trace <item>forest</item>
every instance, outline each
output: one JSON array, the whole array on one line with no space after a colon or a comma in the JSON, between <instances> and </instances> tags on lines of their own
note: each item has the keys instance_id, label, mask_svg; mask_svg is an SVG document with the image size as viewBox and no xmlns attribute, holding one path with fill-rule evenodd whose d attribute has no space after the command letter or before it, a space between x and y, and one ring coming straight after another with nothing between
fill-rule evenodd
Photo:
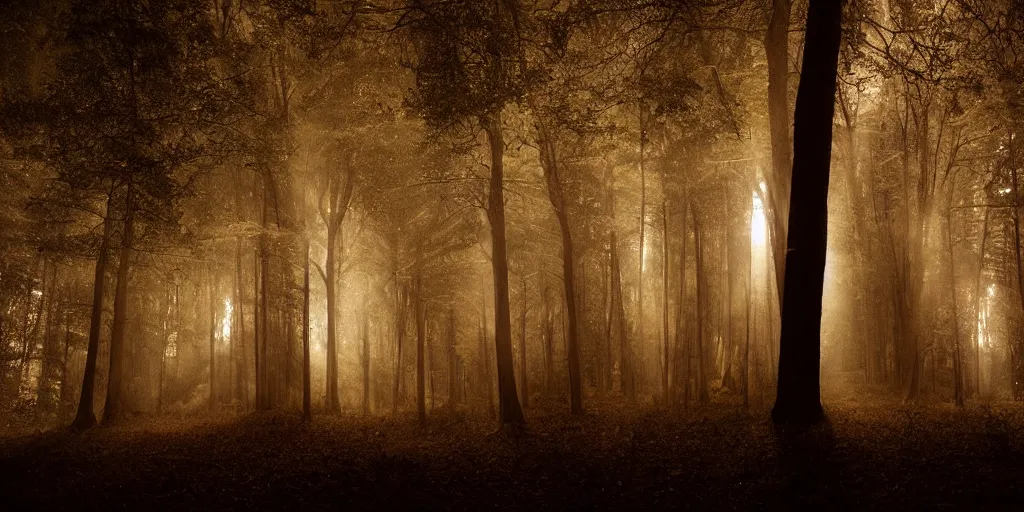
<instances>
[{"instance_id":1,"label":"forest","mask_svg":"<svg viewBox=\"0 0 1024 512\"><path fill-rule=\"evenodd\" d=\"M923 504L964 506L1024 499L1024 408L1024 268L1021 231L1024 112L1024 1L1011 0L7 0L0 3L0 463L23 474L3 486L42 509L92 505L258 508L336 504L373 508L419 502L421 506L544 508L833 506L840 499L873 500L885 509ZM921 476L917 468L939 465L942 472Z\"/></svg>"}]
</instances>

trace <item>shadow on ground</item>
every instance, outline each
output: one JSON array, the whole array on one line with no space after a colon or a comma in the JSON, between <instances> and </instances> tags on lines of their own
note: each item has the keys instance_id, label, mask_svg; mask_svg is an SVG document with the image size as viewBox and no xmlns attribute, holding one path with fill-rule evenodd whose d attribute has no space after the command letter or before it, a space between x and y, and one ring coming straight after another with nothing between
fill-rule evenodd
<instances>
[{"instance_id":1,"label":"shadow on ground","mask_svg":"<svg viewBox=\"0 0 1024 512\"><path fill-rule=\"evenodd\" d=\"M906 408L892 403L830 407L828 423L809 429L774 429L765 410L750 414L728 406L676 415L654 410L631 414L620 408L592 411L578 419L560 413L531 411L526 434L512 438L496 433L492 424L458 413L438 413L422 428L410 416L393 420L317 417L308 426L292 415L254 415L231 419L202 418L186 419L151 418L76 435L57 432L0 441L0 493L29 509L76 508L186 508L259 509L292 507L377 509L411 505L429 509L476 509L497 506L515 509L678 507L728 509L793 507L842 509L946 507L965 508L1024 501L1024 462L1021 439L1024 417L1015 407L996 408L975 406L962 413L943 406Z\"/></svg>"}]
</instances>

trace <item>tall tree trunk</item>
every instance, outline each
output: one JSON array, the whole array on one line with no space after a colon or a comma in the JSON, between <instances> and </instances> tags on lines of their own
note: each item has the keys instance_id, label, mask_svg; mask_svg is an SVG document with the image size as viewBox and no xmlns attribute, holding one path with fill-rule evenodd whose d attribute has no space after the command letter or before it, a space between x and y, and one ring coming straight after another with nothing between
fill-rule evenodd
<instances>
[{"instance_id":1,"label":"tall tree trunk","mask_svg":"<svg viewBox=\"0 0 1024 512\"><path fill-rule=\"evenodd\" d=\"M487 211L491 230L492 246L491 256L494 284L495 310L495 344L498 374L499 412L499 422L504 425L521 425L525 423L516 390L511 344L511 330L508 285L508 266L506 242L503 185L503 156L504 146L500 113L495 113L484 120L484 127L487 132L491 156L491 171Z\"/></svg>"},{"instance_id":2,"label":"tall tree trunk","mask_svg":"<svg viewBox=\"0 0 1024 512\"><path fill-rule=\"evenodd\" d=\"M974 315L975 321L981 324L984 312L984 300L982 288L982 280L985 264L985 257L989 231L990 210L989 207L985 207L984 218L982 228L978 269L975 279L974 304L975 313ZM973 345L975 387L974 392L979 395L981 391L981 381L980 377L981 371L981 361L980 356L982 344L982 333L975 334L978 338Z\"/></svg>"},{"instance_id":3,"label":"tall tree trunk","mask_svg":"<svg viewBox=\"0 0 1024 512\"><path fill-rule=\"evenodd\" d=\"M210 317L209 356L209 400L208 405L210 412L214 412L216 398L215 385L216 381L215 377L216 363L215 343L216 337L216 310L215 287L215 279L211 270L209 278L209 307Z\"/></svg>"},{"instance_id":4,"label":"tall tree trunk","mask_svg":"<svg viewBox=\"0 0 1024 512\"><path fill-rule=\"evenodd\" d=\"M737 343L733 335L733 297L734 279L733 264L736 258L734 254L734 239L735 225L732 214L731 187L726 192L726 216L729 221L726 226L727 231L725 239L725 261L726 269L724 283L726 288L725 297L727 312L726 319L727 323L725 330L727 342L724 346L725 350L722 374L722 386L732 391L736 390L735 381L733 374L733 361Z\"/></svg>"},{"instance_id":5,"label":"tall tree trunk","mask_svg":"<svg viewBox=\"0 0 1024 512\"><path fill-rule=\"evenodd\" d=\"M638 338L638 355L641 386L645 381L646 368L645 363L645 316L643 296L643 276L645 265L646 250L645 246L646 222L646 181L645 156L646 132L643 113L643 106L641 105L639 116L640 133L639 148L639 167L641 188L640 192L639 239L639 255L637 293L638 305L637 316Z\"/></svg>"},{"instance_id":6,"label":"tall tree trunk","mask_svg":"<svg viewBox=\"0 0 1024 512\"><path fill-rule=\"evenodd\" d=\"M311 365L310 342L310 245L308 237L306 237L304 243L303 288L303 333L302 337L303 349L303 375L302 379L303 397L302 408L303 406L303 419L308 422L311 417L311 374L310 369Z\"/></svg>"},{"instance_id":7,"label":"tall tree trunk","mask_svg":"<svg viewBox=\"0 0 1024 512\"><path fill-rule=\"evenodd\" d=\"M960 408L964 406L962 355L959 333L959 322L956 275L956 266L954 256L952 237L952 220L951 209L947 209L946 215L947 225L947 247L950 264L949 283L952 300L953 314L953 328L954 348L953 359L954 381L954 397L956 406Z\"/></svg>"},{"instance_id":8,"label":"tall tree trunk","mask_svg":"<svg viewBox=\"0 0 1024 512\"><path fill-rule=\"evenodd\" d=\"M248 389L248 376L245 352L245 318L243 305L244 301L242 261L242 241L239 236L236 247L236 275L234 297L234 309L237 334L234 338L237 340L236 359L235 363L236 367L235 381L236 397L244 407L249 402Z\"/></svg>"},{"instance_id":9,"label":"tall tree trunk","mask_svg":"<svg viewBox=\"0 0 1024 512\"><path fill-rule=\"evenodd\" d=\"M114 312L110 348L110 361L106 402L102 422L106 424L118 418L123 412L123 398L125 385L124 378L124 368L125 358L124 349L125 329L127 317L127 290L132 249L134 225L134 196L133 184L129 181L126 193L125 206L125 216L119 257L114 304Z\"/></svg>"},{"instance_id":10,"label":"tall tree trunk","mask_svg":"<svg viewBox=\"0 0 1024 512\"><path fill-rule=\"evenodd\" d=\"M262 231L260 243L260 305L259 310L262 345L258 347L259 372L257 372L258 406L261 411L269 408L270 404L267 355L269 342L269 314L268 310L269 298L269 270L270 250L268 236L268 206L269 200L267 191L268 186L264 183L261 222ZM272 180L271 176L265 175L265 181Z\"/></svg>"},{"instance_id":11,"label":"tall tree trunk","mask_svg":"<svg viewBox=\"0 0 1024 512\"><path fill-rule=\"evenodd\" d=\"M446 349L448 360L448 395L447 406L453 407L457 404L458 398L458 368L456 346L456 340L457 336L455 312L454 308L449 309L449 320Z\"/></svg>"},{"instance_id":12,"label":"tall tree trunk","mask_svg":"<svg viewBox=\"0 0 1024 512\"><path fill-rule=\"evenodd\" d=\"M338 393L338 377L336 333L337 325L336 272L337 262L336 263L337 228L330 224L328 229L325 271L326 277L327 332L326 363L326 391L327 411L337 414L340 410L340 403Z\"/></svg>"},{"instance_id":13,"label":"tall tree trunk","mask_svg":"<svg viewBox=\"0 0 1024 512\"><path fill-rule=\"evenodd\" d=\"M522 403L523 408L529 407L529 397L527 353L527 318L528 308L524 299L524 303L520 313L520 338L519 342L520 368L520 384Z\"/></svg>"},{"instance_id":14,"label":"tall tree trunk","mask_svg":"<svg viewBox=\"0 0 1024 512\"><path fill-rule=\"evenodd\" d=\"M417 269L417 273L414 286L414 310L416 326L416 334L417 364L416 368L417 392L417 417L421 425L426 423L425 379L426 307L422 297L422 280L421 269Z\"/></svg>"},{"instance_id":15,"label":"tall tree trunk","mask_svg":"<svg viewBox=\"0 0 1024 512\"><path fill-rule=\"evenodd\" d=\"M1014 159L1014 135L1011 131L1008 138L1008 163L1011 173L1014 201L1012 209L1014 254L1016 269L1016 277L1019 299L1022 311L1024 311L1024 263L1022 263L1021 244L1020 211L1022 204L1020 197L1018 174ZM1010 357L1011 371L1011 392L1014 400L1019 400L1021 396L1021 385L1019 384L1020 364L1016 357ZM1016 343L1011 341L1010 354L1015 355L1014 345Z\"/></svg>"},{"instance_id":16,"label":"tall tree trunk","mask_svg":"<svg viewBox=\"0 0 1024 512\"><path fill-rule=\"evenodd\" d=\"M772 175L768 182L769 191L766 210L779 302L783 301L787 233L792 173L792 157L790 133L790 119L788 99L789 49L788 35L792 0L771 0L771 15L764 39L768 70L768 108L772 163Z\"/></svg>"},{"instance_id":17,"label":"tall tree trunk","mask_svg":"<svg viewBox=\"0 0 1024 512\"><path fill-rule=\"evenodd\" d=\"M836 79L841 29L842 2L833 0L811 0L809 5L805 52L795 114L794 159L783 303L777 397L772 413L775 422L814 422L824 418L820 400L820 334L823 285L827 238L827 205Z\"/></svg>"},{"instance_id":18,"label":"tall tree trunk","mask_svg":"<svg viewBox=\"0 0 1024 512\"><path fill-rule=\"evenodd\" d=\"M362 385L363 389L362 406L362 413L364 417L369 416L370 410L370 355L369 332L369 314L368 307L364 305L362 313L362 374Z\"/></svg>"},{"instance_id":19,"label":"tall tree trunk","mask_svg":"<svg viewBox=\"0 0 1024 512\"><path fill-rule=\"evenodd\" d=\"M687 311L685 307L687 296L687 285L686 258L689 235L687 219L690 207L684 190L681 213L681 244L679 254L679 272L680 278L675 333L673 362L678 374L683 378L673 376L673 380L681 382L684 387L684 396L688 396L688 382L689 376L688 372L684 371L679 363L681 357L684 352L683 345L688 337L686 331L686 319ZM675 384L670 384L670 391L675 395ZM671 403L675 404L675 396L673 396ZM690 346L687 341L686 346Z\"/></svg>"},{"instance_id":20,"label":"tall tree trunk","mask_svg":"<svg viewBox=\"0 0 1024 512\"><path fill-rule=\"evenodd\" d=\"M108 196L107 206L103 224L104 228L98 255L95 265L89 336L85 367L83 374L83 381L76 416L72 424L72 429L82 431L90 428L96 424L96 419L94 411L94 401L96 366L101 331L106 268L113 228L111 216L111 206L112 198Z\"/></svg>"},{"instance_id":21,"label":"tall tree trunk","mask_svg":"<svg viewBox=\"0 0 1024 512\"><path fill-rule=\"evenodd\" d=\"M612 384L611 370L612 362L611 336L612 330L612 313L610 297L610 251L606 254L602 250L601 259L601 301L602 307L601 311L603 324L603 346L599 345L597 350L599 363L598 374L598 391L603 393L611 390Z\"/></svg>"},{"instance_id":22,"label":"tall tree trunk","mask_svg":"<svg viewBox=\"0 0 1024 512\"><path fill-rule=\"evenodd\" d=\"M403 370L402 358L403 354L403 346L406 323L407 292L406 285L399 283L396 278L396 354L395 369L392 394L393 399L392 406L392 415L397 414L400 399L401 385Z\"/></svg>"},{"instance_id":23,"label":"tall tree trunk","mask_svg":"<svg viewBox=\"0 0 1024 512\"><path fill-rule=\"evenodd\" d=\"M910 235L911 250L909 254L916 259L910 260L913 264L911 275L911 319L909 340L910 344L909 356L911 360L909 381L907 387L906 400L916 399L920 393L920 384L923 368L924 356L921 351L921 343L927 311L923 303L923 294L925 278L926 240L925 226L932 216L933 201L932 192L934 173L929 150L930 142L930 103L926 100L922 100L921 110L914 112L918 130L917 136L919 177L917 187L918 218L914 219Z\"/></svg>"},{"instance_id":24,"label":"tall tree trunk","mask_svg":"<svg viewBox=\"0 0 1024 512\"><path fill-rule=\"evenodd\" d=\"M621 281L621 268L618 256L616 235L613 231L612 236L613 253L612 258L612 306L618 319L619 343L620 352L619 356L620 362L620 390L628 401L634 401L635 395L634 378L632 368L632 357L624 306Z\"/></svg>"},{"instance_id":25,"label":"tall tree trunk","mask_svg":"<svg viewBox=\"0 0 1024 512\"><path fill-rule=\"evenodd\" d=\"M753 283L752 279L753 261L753 245L748 236L747 264L744 295L745 301L745 326L743 362L743 374L742 381L744 409L749 408L749 377L750 345L752 322L752 293ZM754 213L753 204L751 204L750 215L750 225L753 226L753 217Z\"/></svg>"},{"instance_id":26,"label":"tall tree trunk","mask_svg":"<svg viewBox=\"0 0 1024 512\"><path fill-rule=\"evenodd\" d=\"M253 325L254 341L253 346L254 368L253 380L254 398L254 409L262 409L263 393L260 383L261 367L260 349L261 339L261 327L260 314L261 308L259 303L260 291L260 278L261 280L259 249L254 249L253 254Z\"/></svg>"},{"instance_id":27,"label":"tall tree trunk","mask_svg":"<svg viewBox=\"0 0 1024 512\"><path fill-rule=\"evenodd\" d=\"M702 405L710 400L707 383L707 367L705 351L706 346L705 339L705 327L704 322L707 311L707 272L704 266L702 228L697 209L693 207L691 211L693 215L695 266L697 313L697 335L696 339L697 359L697 377L696 381L699 401Z\"/></svg>"},{"instance_id":28,"label":"tall tree trunk","mask_svg":"<svg viewBox=\"0 0 1024 512\"><path fill-rule=\"evenodd\" d=\"M662 396L666 404L670 404L672 400L670 388L670 353L669 314L670 262L668 221L667 194L664 189L665 179L665 174L663 171L662 176L662 262L663 269L662 298L662 342L663 346L662 357Z\"/></svg>"},{"instance_id":29,"label":"tall tree trunk","mask_svg":"<svg viewBox=\"0 0 1024 512\"><path fill-rule=\"evenodd\" d=\"M545 393L549 396L553 393L554 389L554 329L553 314L548 301L549 291L545 286L544 297L543 335L544 347L544 375Z\"/></svg>"},{"instance_id":30,"label":"tall tree trunk","mask_svg":"<svg viewBox=\"0 0 1024 512\"><path fill-rule=\"evenodd\" d=\"M574 249L557 158L556 143L540 121L538 125L541 159L546 181L549 199L552 205L559 223L562 245L562 262L564 297L567 310L568 335L566 339L570 389L571 414L577 415L582 413L582 398L578 340L578 332L577 303L575 289L575 264Z\"/></svg>"}]
</instances>

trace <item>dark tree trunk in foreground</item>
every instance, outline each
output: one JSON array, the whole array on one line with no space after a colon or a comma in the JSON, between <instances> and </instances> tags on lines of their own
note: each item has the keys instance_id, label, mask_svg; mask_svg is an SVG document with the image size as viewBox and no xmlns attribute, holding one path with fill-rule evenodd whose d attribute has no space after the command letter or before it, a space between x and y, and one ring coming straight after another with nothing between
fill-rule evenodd
<instances>
[{"instance_id":1,"label":"dark tree trunk in foreground","mask_svg":"<svg viewBox=\"0 0 1024 512\"><path fill-rule=\"evenodd\" d=\"M805 51L794 119L794 158L785 281L783 300L777 397L772 413L775 422L819 422L824 416L820 401L820 336L823 282L826 257L827 231L827 206L837 68L841 29L842 2L838 0L811 0L808 13Z\"/></svg>"},{"instance_id":2,"label":"dark tree trunk in foreground","mask_svg":"<svg viewBox=\"0 0 1024 512\"><path fill-rule=\"evenodd\" d=\"M491 171L487 210L492 236L492 265L494 284L495 310L495 343L498 377L499 411L499 422L504 425L520 425L525 422L516 391L513 360L511 346L511 327L508 282L508 266L506 242L503 185L503 154L504 146L500 114L495 113L484 121L491 152Z\"/></svg>"},{"instance_id":3,"label":"dark tree trunk in foreground","mask_svg":"<svg viewBox=\"0 0 1024 512\"><path fill-rule=\"evenodd\" d=\"M103 415L103 423L107 423L117 418L123 412L124 374L124 342L127 317L127 289L133 240L134 220L133 186L129 183L126 195L126 208L118 266L114 304L114 313L110 346L110 362L106 402Z\"/></svg>"},{"instance_id":4,"label":"dark tree trunk in foreground","mask_svg":"<svg viewBox=\"0 0 1024 512\"><path fill-rule=\"evenodd\" d=\"M96 424L96 419L93 407L95 386L96 363L98 352L101 329L106 268L112 231L113 222L110 218L110 202L108 198L107 212L104 222L104 228L95 268L88 346L79 403L75 419L71 425L74 430L81 431L90 428Z\"/></svg>"}]
</instances>

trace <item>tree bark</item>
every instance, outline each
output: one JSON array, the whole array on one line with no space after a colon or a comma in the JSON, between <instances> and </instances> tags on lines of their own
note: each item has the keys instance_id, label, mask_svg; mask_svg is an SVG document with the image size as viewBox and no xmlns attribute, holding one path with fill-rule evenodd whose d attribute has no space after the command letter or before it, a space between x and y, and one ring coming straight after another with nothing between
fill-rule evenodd
<instances>
[{"instance_id":1,"label":"tree bark","mask_svg":"<svg viewBox=\"0 0 1024 512\"><path fill-rule=\"evenodd\" d=\"M500 112L495 112L485 119L483 124L488 137L491 156L491 171L487 211L491 230L492 246L491 256L494 284L495 310L495 346L498 372L499 422L504 425L521 425L525 423L516 390L511 344L511 332L508 284L508 266L506 242L503 185L503 154L504 148Z\"/></svg>"},{"instance_id":2,"label":"tree bark","mask_svg":"<svg viewBox=\"0 0 1024 512\"><path fill-rule=\"evenodd\" d=\"M425 304L422 297L422 280L421 269L417 269L417 275L415 279L414 290L414 310L416 326L416 337L417 361L416 371L417 401L417 418L421 425L426 424L425 379L425 354L426 320L426 311Z\"/></svg>"},{"instance_id":3,"label":"tree bark","mask_svg":"<svg viewBox=\"0 0 1024 512\"><path fill-rule=\"evenodd\" d=\"M83 431L92 427L97 423L94 411L94 400L96 365L101 331L106 269L112 232L111 206L112 198L108 196L103 233L95 267L93 289L93 300L91 310L89 338L81 391L76 416L71 426L73 430Z\"/></svg>"},{"instance_id":4,"label":"tree bark","mask_svg":"<svg viewBox=\"0 0 1024 512\"><path fill-rule=\"evenodd\" d=\"M696 280L697 326L696 348L697 352L697 377L696 382L699 402L703 404L709 401L709 396L707 382L707 367L705 351L706 346L704 318L707 312L707 280L703 254L704 252L702 231L697 208L692 208L694 232L695 276Z\"/></svg>"},{"instance_id":5,"label":"tree bark","mask_svg":"<svg viewBox=\"0 0 1024 512\"><path fill-rule=\"evenodd\" d=\"M362 370L363 374L362 379L363 390L362 407L362 412L363 416L369 416L370 410L370 355L369 332L369 315L368 308L364 306L362 314Z\"/></svg>"},{"instance_id":6,"label":"tree bark","mask_svg":"<svg viewBox=\"0 0 1024 512\"><path fill-rule=\"evenodd\" d=\"M542 121L538 123L539 141L542 165L546 179L548 195L559 223L562 245L562 262L564 297L567 310L568 335L566 339L570 387L571 414L577 415L583 413L578 340L578 325L576 293L574 248L560 175L555 142Z\"/></svg>"},{"instance_id":7,"label":"tree bark","mask_svg":"<svg viewBox=\"0 0 1024 512\"><path fill-rule=\"evenodd\" d=\"M210 325L209 348L209 400L208 405L210 412L214 412L216 399L215 386L216 355L215 350L216 328L216 309L215 286L215 281L211 268L209 279L209 299Z\"/></svg>"},{"instance_id":8,"label":"tree bark","mask_svg":"<svg viewBox=\"0 0 1024 512\"><path fill-rule=\"evenodd\" d=\"M769 191L766 209L779 301L783 299L788 216L789 212L792 162L792 145L790 137L790 119L788 99L789 48L788 35L792 0L772 0L770 21L765 34L764 45L768 70L768 109L772 164L772 177L768 181Z\"/></svg>"},{"instance_id":9,"label":"tree bark","mask_svg":"<svg viewBox=\"0 0 1024 512\"><path fill-rule=\"evenodd\" d=\"M664 190L665 176L663 171L662 176L662 185L663 189L662 198L662 262L663 269L662 298L662 342L663 346L662 359L662 396L667 404L671 403L670 380L670 359L669 310L669 299L670 277L669 269L670 263L668 222L667 195Z\"/></svg>"},{"instance_id":10,"label":"tree bark","mask_svg":"<svg viewBox=\"0 0 1024 512\"><path fill-rule=\"evenodd\" d=\"M394 376L392 398L392 415L397 414L400 399L401 385L403 370L402 358L403 352L403 346L406 324L407 290L405 284L399 283L396 277L396 364Z\"/></svg>"},{"instance_id":11,"label":"tree bark","mask_svg":"<svg viewBox=\"0 0 1024 512\"><path fill-rule=\"evenodd\" d=\"M775 422L818 422L824 417L820 401L820 335L823 285L827 243L827 206L836 80L841 29L842 2L835 0L811 0L809 5L805 52L795 114L794 158L782 317L777 397L771 416Z\"/></svg>"},{"instance_id":12,"label":"tree bark","mask_svg":"<svg viewBox=\"0 0 1024 512\"><path fill-rule=\"evenodd\" d=\"M527 353L527 317L528 309L524 299L524 304L520 313L520 338L519 342L520 348L519 352L520 358L520 387L523 407L529 407L529 397Z\"/></svg>"},{"instance_id":13,"label":"tree bark","mask_svg":"<svg viewBox=\"0 0 1024 512\"><path fill-rule=\"evenodd\" d=\"M110 361L106 402L102 422L106 424L116 419L123 413L124 373L124 347L125 329L127 317L127 290L132 249L134 225L134 211L133 184L129 182L126 193L126 206L121 245L119 252L119 256L114 305L114 313L110 347Z\"/></svg>"},{"instance_id":14,"label":"tree bark","mask_svg":"<svg viewBox=\"0 0 1024 512\"><path fill-rule=\"evenodd\" d=\"M308 422L311 417L311 378L310 369L311 365L310 340L310 244L307 236L304 245L303 290L303 334L302 338L303 348L303 406L303 419Z\"/></svg>"},{"instance_id":15,"label":"tree bark","mask_svg":"<svg viewBox=\"0 0 1024 512\"><path fill-rule=\"evenodd\" d=\"M947 209L946 215L947 219L947 247L950 264L949 283L952 300L953 314L953 327L954 349L953 359L954 381L954 393L955 405L960 408L964 407L964 402L962 360L962 354L959 333L959 321L957 291L956 270L952 239L952 219L951 210Z\"/></svg>"},{"instance_id":16,"label":"tree bark","mask_svg":"<svg viewBox=\"0 0 1024 512\"><path fill-rule=\"evenodd\" d=\"M456 346L457 331L456 328L456 321L454 308L450 308L449 313L447 350L448 364L448 395L447 406L453 407L457 404L458 398L458 370Z\"/></svg>"}]
</instances>

